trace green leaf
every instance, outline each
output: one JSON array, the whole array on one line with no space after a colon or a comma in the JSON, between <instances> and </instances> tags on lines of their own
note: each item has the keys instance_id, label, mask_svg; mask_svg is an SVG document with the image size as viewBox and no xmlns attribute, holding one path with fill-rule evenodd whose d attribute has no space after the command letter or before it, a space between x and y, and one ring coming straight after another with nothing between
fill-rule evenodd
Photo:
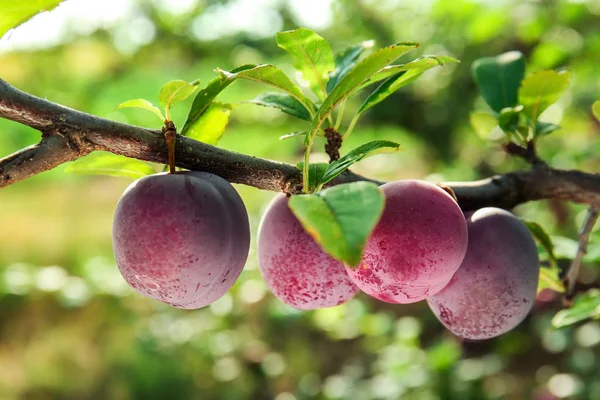
<instances>
[{"instance_id":1,"label":"green leaf","mask_svg":"<svg viewBox=\"0 0 600 400\"><path fill-rule=\"evenodd\" d=\"M552 123L549 123L537 121L535 127L535 134L534 132L535 137L545 136L548 135L556 130L560 129L560 126Z\"/></svg>"},{"instance_id":2,"label":"green leaf","mask_svg":"<svg viewBox=\"0 0 600 400\"><path fill-rule=\"evenodd\" d=\"M592 106L592 110L593 114L598 121L600 122L600 100L598 100L594 102Z\"/></svg>"},{"instance_id":3,"label":"green leaf","mask_svg":"<svg viewBox=\"0 0 600 400\"><path fill-rule=\"evenodd\" d=\"M449 57L426 56L426 58L421 58L405 64L396 66L390 66L382 69L370 79L367 84L373 83L379 80L389 72L395 71L396 73L374 90L363 103L357 113L360 114L370 108L379 103L399 89L412 82L419 77L427 70L437 66L442 66L447 62L459 62L459 60Z\"/></svg>"},{"instance_id":4,"label":"green leaf","mask_svg":"<svg viewBox=\"0 0 600 400\"><path fill-rule=\"evenodd\" d=\"M495 57L482 58L475 61L472 66L472 72L479 88L482 96L486 102L494 111L499 112L506 107L512 107L517 105L519 88L521 81L523 80L525 68L525 62L523 54L517 51L511 51Z\"/></svg>"},{"instance_id":5,"label":"green leaf","mask_svg":"<svg viewBox=\"0 0 600 400\"><path fill-rule=\"evenodd\" d=\"M177 104L192 95L197 90L199 81L197 81L192 84L182 80L172 80L174 81L167 82L161 89L159 93L159 104L165 108L173 108Z\"/></svg>"},{"instance_id":6,"label":"green leaf","mask_svg":"<svg viewBox=\"0 0 600 400\"><path fill-rule=\"evenodd\" d=\"M294 137L306 135L308 133L305 131L300 131L296 132L293 132L283 135L279 137L279 140L283 140Z\"/></svg>"},{"instance_id":7,"label":"green leaf","mask_svg":"<svg viewBox=\"0 0 600 400\"><path fill-rule=\"evenodd\" d=\"M292 55L295 61L294 64L295 68L302 73L303 79L307 81L311 89L320 99L324 99L327 94L326 86L329 72L333 71L335 67L334 58L329 43L323 38L310 29L303 28L299 28L294 30L277 33L276 38L278 45Z\"/></svg>"},{"instance_id":8,"label":"green leaf","mask_svg":"<svg viewBox=\"0 0 600 400\"><path fill-rule=\"evenodd\" d=\"M538 293L542 290L547 288L561 293L565 291L564 285L560 279L560 270L558 266L556 257L554 253L554 245L551 238L541 225L533 221L522 220L536 240L547 253L550 263L550 267L541 267L538 285Z\"/></svg>"},{"instance_id":9,"label":"green leaf","mask_svg":"<svg viewBox=\"0 0 600 400\"><path fill-rule=\"evenodd\" d=\"M324 185L345 171L353 164L367 157L383 153L390 153L399 150L400 145L394 142L382 140L368 142L354 149L339 159L330 164L329 165L319 184L320 185Z\"/></svg>"},{"instance_id":10,"label":"green leaf","mask_svg":"<svg viewBox=\"0 0 600 400\"><path fill-rule=\"evenodd\" d=\"M331 91L337 84L352 68L357 63L360 56L365 50L373 46L374 42L371 40L369 41L364 41L357 45L352 46L335 55L335 68L329 75L329 79L327 83L327 93L330 93Z\"/></svg>"},{"instance_id":11,"label":"green leaf","mask_svg":"<svg viewBox=\"0 0 600 400\"><path fill-rule=\"evenodd\" d=\"M538 242L544 248L548 255L552 266L557 266L557 261L554 252L554 245L551 238L547 233L542 226L537 223L533 221L522 220L534 237Z\"/></svg>"},{"instance_id":12,"label":"green leaf","mask_svg":"<svg viewBox=\"0 0 600 400\"><path fill-rule=\"evenodd\" d=\"M298 86L292 82L290 78L282 71L273 65L267 64L263 64L236 72L232 71L217 70L222 77L227 80L244 79L269 85L286 92L299 102L308 110L314 110L314 105L311 100L306 97Z\"/></svg>"},{"instance_id":13,"label":"green leaf","mask_svg":"<svg viewBox=\"0 0 600 400\"><path fill-rule=\"evenodd\" d=\"M600 318L600 290L596 289L592 289L581 295L576 297L574 302L571 308L562 310L557 313L552 320L552 326L555 328L561 328L569 326L581 321L591 318L595 319Z\"/></svg>"},{"instance_id":14,"label":"green leaf","mask_svg":"<svg viewBox=\"0 0 600 400\"><path fill-rule=\"evenodd\" d=\"M417 79L424 72L419 72L419 70L412 70L407 72L402 72L390 78L373 91L362 104L357 113L360 114L384 100L396 91Z\"/></svg>"},{"instance_id":15,"label":"green leaf","mask_svg":"<svg viewBox=\"0 0 600 400\"><path fill-rule=\"evenodd\" d=\"M383 68L361 85L361 89L365 87L388 78L402 72L413 70L419 70L422 72L438 66L443 66L447 63L459 63L460 61L455 58L447 56L442 56L426 55L404 64L387 66Z\"/></svg>"},{"instance_id":16,"label":"green leaf","mask_svg":"<svg viewBox=\"0 0 600 400\"><path fill-rule=\"evenodd\" d=\"M263 106L277 108L284 112L297 118L309 121L311 120L310 112L299 102L294 98L287 94L281 93L267 92L256 97L248 102Z\"/></svg>"},{"instance_id":17,"label":"green leaf","mask_svg":"<svg viewBox=\"0 0 600 400\"><path fill-rule=\"evenodd\" d=\"M520 118L520 114L524 107L520 105L515 107L506 107L501 110L498 117L498 124L503 131L513 133L518 127Z\"/></svg>"},{"instance_id":18,"label":"green leaf","mask_svg":"<svg viewBox=\"0 0 600 400\"><path fill-rule=\"evenodd\" d=\"M579 242L569 237L565 237L561 236L553 235L552 240L554 244L554 253L557 259L567 259L572 260L575 256L578 250Z\"/></svg>"},{"instance_id":19,"label":"green leaf","mask_svg":"<svg viewBox=\"0 0 600 400\"><path fill-rule=\"evenodd\" d=\"M189 128L186 132L186 136L211 145L216 145L223 134L228 124L231 111L231 105L213 102L206 110Z\"/></svg>"},{"instance_id":20,"label":"green leaf","mask_svg":"<svg viewBox=\"0 0 600 400\"><path fill-rule=\"evenodd\" d=\"M132 99L134 100L129 100L122 103L117 106L114 110L125 108L139 108L144 109L153 113L159 117L163 122L165 119L160 110L147 100L143 99Z\"/></svg>"},{"instance_id":21,"label":"green leaf","mask_svg":"<svg viewBox=\"0 0 600 400\"><path fill-rule=\"evenodd\" d=\"M310 132L312 133L307 136L307 143L311 141L314 135L320 128L323 123L340 102L341 102L354 92L365 81L378 71L395 60L402 55L409 51L419 46L415 43L400 43L380 49L371 54L354 66L339 82L323 102L313 120Z\"/></svg>"},{"instance_id":22,"label":"green leaf","mask_svg":"<svg viewBox=\"0 0 600 400\"><path fill-rule=\"evenodd\" d=\"M213 101L221 92L235 81L235 76L233 79L221 74L209 82L206 87L199 91L194 100L186 121L182 130L182 134L186 135L188 130L190 129L212 103ZM241 71L254 68L257 66L253 64L247 64L233 69L230 73L234 74Z\"/></svg>"},{"instance_id":23,"label":"green leaf","mask_svg":"<svg viewBox=\"0 0 600 400\"><path fill-rule=\"evenodd\" d=\"M560 272L559 268L555 267L541 267L540 272L537 291L538 293L545 289L549 289L561 293L565 292L565 288L564 285L560 279Z\"/></svg>"},{"instance_id":24,"label":"green leaf","mask_svg":"<svg viewBox=\"0 0 600 400\"><path fill-rule=\"evenodd\" d=\"M149 175L155 174L156 172L153 167L146 163L139 160L104 152L95 152L70 163L65 169L66 172L95 175L103 175L125 177L137 179Z\"/></svg>"},{"instance_id":25,"label":"green leaf","mask_svg":"<svg viewBox=\"0 0 600 400\"><path fill-rule=\"evenodd\" d=\"M309 181L312 185L309 188L309 192L313 191L317 188L318 182L320 182L328 167L328 163L310 163L309 166ZM301 171L303 171L304 164L305 163L301 161L296 164L296 168Z\"/></svg>"},{"instance_id":26,"label":"green leaf","mask_svg":"<svg viewBox=\"0 0 600 400\"><path fill-rule=\"evenodd\" d=\"M523 80L519 92L519 101L525 108L525 113L532 121L536 122L540 114L550 105L556 102L569 87L571 79L571 72L567 70L558 71L549 70L545 71L540 71L530 75Z\"/></svg>"},{"instance_id":27,"label":"green leaf","mask_svg":"<svg viewBox=\"0 0 600 400\"><path fill-rule=\"evenodd\" d=\"M497 118L493 115L489 113L483 112L474 112L470 114L470 122L472 127L475 131L481 138L486 139L492 131L498 124Z\"/></svg>"},{"instance_id":28,"label":"green leaf","mask_svg":"<svg viewBox=\"0 0 600 400\"><path fill-rule=\"evenodd\" d=\"M299 195L292 196L289 203L291 209L306 230L322 247L329 254L336 259L350 266L355 266L360 263L365 244L376 225L383 211L385 199L384 195L375 184L366 182L355 182L347 184L338 185L315 194Z\"/></svg>"},{"instance_id":29,"label":"green leaf","mask_svg":"<svg viewBox=\"0 0 600 400\"><path fill-rule=\"evenodd\" d=\"M60 4L63 0L3 0L0 6L1 10L0 15L0 37L4 36L5 33L11 29L16 27L25 22L37 14L44 11L50 11Z\"/></svg>"}]
</instances>

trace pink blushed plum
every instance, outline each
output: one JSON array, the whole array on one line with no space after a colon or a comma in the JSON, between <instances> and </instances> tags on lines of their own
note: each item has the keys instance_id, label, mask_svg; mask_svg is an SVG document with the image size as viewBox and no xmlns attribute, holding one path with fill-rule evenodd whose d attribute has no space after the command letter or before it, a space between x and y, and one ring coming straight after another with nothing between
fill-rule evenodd
<instances>
[{"instance_id":1,"label":"pink blushed plum","mask_svg":"<svg viewBox=\"0 0 600 400\"><path fill-rule=\"evenodd\" d=\"M260 224L258 240L258 253L260 269L265 281L275 296L283 302L297 309L308 310L335 306L346 302L358 292L358 288L353 284L347 275L342 263L334 259L324 252L319 245L303 228L288 206L288 199L284 194L276 196L266 211Z\"/></svg>"},{"instance_id":2,"label":"pink blushed plum","mask_svg":"<svg viewBox=\"0 0 600 400\"><path fill-rule=\"evenodd\" d=\"M483 208L467 215L467 222L469 233L469 241L467 253L462 264L448 285L438 293L428 299L429 306L441 322L452 332L459 337L470 340L482 340L498 336L516 327L527 315L535 301L539 272L539 262L537 248L531 234L525 225L511 213L497 208Z\"/></svg>"},{"instance_id":3,"label":"pink blushed plum","mask_svg":"<svg viewBox=\"0 0 600 400\"><path fill-rule=\"evenodd\" d=\"M218 176L202 172L184 172L173 174L162 173L141 178L128 187L118 203L114 218L113 231L113 244L116 261L121 273L130 286L140 293L178 308L191 309L204 307L224 295L233 286L244 266L249 252L250 232L247 212L239 195L229 183Z\"/></svg>"},{"instance_id":4,"label":"pink blushed plum","mask_svg":"<svg viewBox=\"0 0 600 400\"><path fill-rule=\"evenodd\" d=\"M467 230L465 218L458 204L446 191L435 185L424 181L412 180L389 182L381 186L386 199L385 207L381 218L366 244L362 261L356 268L347 267L348 275L359 288L370 296L389 303L414 303L432 295L444 287L461 264L467 249Z\"/></svg>"}]
</instances>

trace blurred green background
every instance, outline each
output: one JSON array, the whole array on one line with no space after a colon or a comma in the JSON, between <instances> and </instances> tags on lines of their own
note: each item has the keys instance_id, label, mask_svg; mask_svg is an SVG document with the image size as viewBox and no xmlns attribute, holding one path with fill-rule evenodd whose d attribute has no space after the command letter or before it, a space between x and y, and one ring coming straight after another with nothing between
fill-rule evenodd
<instances>
[{"instance_id":1,"label":"blurred green background","mask_svg":"<svg viewBox=\"0 0 600 400\"><path fill-rule=\"evenodd\" d=\"M478 343L462 342L443 329L424 303L393 306L360 295L343 306L303 313L282 304L270 294L259 274L254 241L245 270L231 292L204 310L180 311L141 296L128 287L115 266L111 245L112 215L121 193L130 181L119 178L70 175L60 168L0 190L0 399L291 399L600 399L600 322L591 320L562 330L551 330L550 319L562 305L559 295L543 291L530 316L515 330L496 339ZM68 0L51 13L43 14L0 40L0 77L22 90L82 111L131 124L159 128L151 114L135 110L113 111L116 105L132 97L154 100L162 84L171 79L211 80L214 67L229 69L242 64L268 62L292 72L291 60L275 45L275 32L302 26L314 29L331 42L334 51L363 40L375 39L378 47L398 41L418 41L423 45L409 56L425 54L452 55L463 63L435 69L367 113L342 150L374 138L400 141L402 152L378 156L356 165L355 171L380 179L418 178L434 181L470 181L526 165L502 153L498 142L477 136L469 124L469 112L486 109L470 76L470 66L475 59L517 49L527 55L528 72L568 66L576 76L570 91L541 118L564 127L539 144L540 155L555 167L600 171L600 126L591 117L590 106L600 95L600 0L479 1L455 0L220 0L104 0ZM220 145L228 149L288 162L300 161L300 138L279 141L278 136L300 129L300 123L275 110L244 103L265 88L240 81L218 99L235 103L228 129ZM514 212L542 224L554 237L563 267L574 256L576 233L585 213L585 207L547 201L519 206ZM0 119L0 157L40 140L37 131ZM249 211L253 234L272 193L237 186ZM600 261L599 228L593 233L591 251L581 275L581 285L598 285ZM191 100L173 110L175 123L182 124ZM346 108L359 107L358 99Z\"/></svg>"}]
</instances>

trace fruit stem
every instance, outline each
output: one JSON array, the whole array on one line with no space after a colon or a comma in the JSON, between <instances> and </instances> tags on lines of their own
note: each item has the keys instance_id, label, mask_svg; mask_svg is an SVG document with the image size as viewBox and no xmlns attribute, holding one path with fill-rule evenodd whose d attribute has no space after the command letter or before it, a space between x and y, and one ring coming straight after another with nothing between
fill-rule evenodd
<instances>
[{"instance_id":1,"label":"fruit stem","mask_svg":"<svg viewBox=\"0 0 600 400\"><path fill-rule=\"evenodd\" d=\"M164 134L166 141L168 150L169 166L169 171L172 175L176 172L175 167L175 153L176 133L176 128L173 122L169 120L166 120L164 125L162 129L162 133Z\"/></svg>"}]
</instances>

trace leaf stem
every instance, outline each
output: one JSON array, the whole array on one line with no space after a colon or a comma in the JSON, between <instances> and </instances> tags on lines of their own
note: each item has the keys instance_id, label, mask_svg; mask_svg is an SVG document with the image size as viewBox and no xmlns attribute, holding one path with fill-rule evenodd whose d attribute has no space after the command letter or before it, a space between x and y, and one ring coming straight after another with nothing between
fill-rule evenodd
<instances>
[{"instance_id":1,"label":"leaf stem","mask_svg":"<svg viewBox=\"0 0 600 400\"><path fill-rule=\"evenodd\" d=\"M336 122L334 128L337 131L339 131L339 128L341 124L344 111L346 102L346 98L341 104L339 108Z\"/></svg>"},{"instance_id":2,"label":"leaf stem","mask_svg":"<svg viewBox=\"0 0 600 400\"><path fill-rule=\"evenodd\" d=\"M353 130L361 114L358 114L354 116L349 125L346 131L343 136L343 140L346 140Z\"/></svg>"},{"instance_id":3,"label":"leaf stem","mask_svg":"<svg viewBox=\"0 0 600 400\"><path fill-rule=\"evenodd\" d=\"M312 136L309 140L309 142L306 146L304 157L303 174L302 172L303 185L302 192L306 194L310 193L309 192L309 171L310 153L312 146Z\"/></svg>"}]
</instances>

